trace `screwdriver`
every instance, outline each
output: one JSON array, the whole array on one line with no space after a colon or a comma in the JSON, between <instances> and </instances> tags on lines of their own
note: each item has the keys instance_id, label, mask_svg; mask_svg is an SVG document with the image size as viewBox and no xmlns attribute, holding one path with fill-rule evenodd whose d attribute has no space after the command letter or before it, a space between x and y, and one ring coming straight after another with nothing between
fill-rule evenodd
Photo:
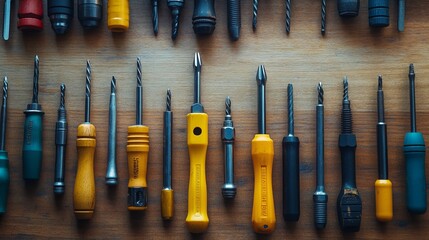
<instances>
[{"instance_id":1,"label":"screwdriver","mask_svg":"<svg viewBox=\"0 0 429 240\"><path fill-rule=\"evenodd\" d=\"M221 130L221 136L223 144L224 150L224 184L222 187L222 194L224 199L234 199L236 194L237 189L234 183L234 148L235 130L232 119L231 112L231 101L229 95L225 101L225 106L226 108L225 113L225 117L222 129Z\"/></svg>"},{"instance_id":2,"label":"screwdriver","mask_svg":"<svg viewBox=\"0 0 429 240\"><path fill-rule=\"evenodd\" d=\"M294 121L293 98L293 85L289 83L287 88L288 94L288 135L283 138L282 146L283 160L283 216L285 221L298 221L300 214L300 205L299 172L299 145L300 143L299 138L294 135Z\"/></svg>"},{"instance_id":3,"label":"screwdriver","mask_svg":"<svg viewBox=\"0 0 429 240\"><path fill-rule=\"evenodd\" d=\"M398 20L397 24L398 26L398 30L399 32L403 32L404 31L405 17L405 0L398 0Z\"/></svg>"},{"instance_id":4,"label":"screwdriver","mask_svg":"<svg viewBox=\"0 0 429 240\"><path fill-rule=\"evenodd\" d=\"M8 195L9 191L10 178L9 171L9 164L8 153L5 149L6 132L7 122L7 111L8 81L7 77L4 77L3 88L3 99L1 109L1 114L0 121L1 119L0 148L0 214L4 213L6 212Z\"/></svg>"},{"instance_id":5,"label":"screwdriver","mask_svg":"<svg viewBox=\"0 0 429 240\"><path fill-rule=\"evenodd\" d=\"M108 144L108 157L106 173L105 180L106 185L117 185L118 181L116 165L116 124L116 80L114 76L112 76L111 85L111 89L109 109L109 121Z\"/></svg>"},{"instance_id":6,"label":"screwdriver","mask_svg":"<svg viewBox=\"0 0 429 240\"><path fill-rule=\"evenodd\" d=\"M253 230L257 233L263 233L268 234L274 231L276 222L275 209L272 184L272 175L274 152L274 146L273 141L266 132L266 113L265 88L267 77L265 69L263 65L260 65L257 71L256 80L258 87L258 133L253 137L251 149L254 172L254 192L252 216L252 224Z\"/></svg>"},{"instance_id":7,"label":"screwdriver","mask_svg":"<svg viewBox=\"0 0 429 240\"><path fill-rule=\"evenodd\" d=\"M198 35L208 35L212 34L215 29L216 21L216 16L214 4L214 0L194 0L194 8L192 21L194 33Z\"/></svg>"},{"instance_id":8,"label":"screwdriver","mask_svg":"<svg viewBox=\"0 0 429 240\"><path fill-rule=\"evenodd\" d=\"M230 38L234 41L238 40L240 36L241 22L241 4L240 0L227 0L227 9L228 29Z\"/></svg>"},{"instance_id":9,"label":"screwdriver","mask_svg":"<svg viewBox=\"0 0 429 240\"><path fill-rule=\"evenodd\" d=\"M319 83L317 87L318 99L318 103L316 106L316 162L316 189L313 195L314 211L314 221L316 229L324 229L326 225L327 221L327 208L328 196L325 191L324 180L324 107L323 103L324 97L324 91L321 83Z\"/></svg>"},{"instance_id":10,"label":"screwdriver","mask_svg":"<svg viewBox=\"0 0 429 240\"><path fill-rule=\"evenodd\" d=\"M123 32L129 29L129 0L109 0L108 3L108 29L112 31L113 32Z\"/></svg>"},{"instance_id":11,"label":"screwdriver","mask_svg":"<svg viewBox=\"0 0 429 240\"><path fill-rule=\"evenodd\" d=\"M66 88L65 84L60 84L60 105L58 109L58 116L56 124L55 134L56 152L55 171L54 184L53 189L54 193L59 195L64 193L65 187L65 155L67 140L68 127L66 115L65 100L65 94Z\"/></svg>"},{"instance_id":12,"label":"screwdriver","mask_svg":"<svg viewBox=\"0 0 429 240\"><path fill-rule=\"evenodd\" d=\"M151 0L152 6L152 20L154 35L157 35L158 33L159 22L158 17L158 0Z\"/></svg>"},{"instance_id":13,"label":"screwdriver","mask_svg":"<svg viewBox=\"0 0 429 240\"><path fill-rule=\"evenodd\" d=\"M18 20L17 27L22 31L41 31L43 28L43 4L42 0L20 0L19 3L18 16Z\"/></svg>"},{"instance_id":14,"label":"screwdriver","mask_svg":"<svg viewBox=\"0 0 429 240\"><path fill-rule=\"evenodd\" d=\"M175 40L177 38L179 26L179 20L182 9L184 5L184 0L167 0L167 4L171 12L172 20L172 32L171 36L172 40Z\"/></svg>"},{"instance_id":15,"label":"screwdriver","mask_svg":"<svg viewBox=\"0 0 429 240\"><path fill-rule=\"evenodd\" d=\"M382 79L381 74L378 78L377 105L378 114L377 133L377 140L378 162L378 178L375 182L375 201L376 217L378 221L386 222L392 220L393 216L392 184L388 177L388 153L387 148L388 144L387 139L387 126L384 119L384 95L382 87Z\"/></svg>"},{"instance_id":16,"label":"screwdriver","mask_svg":"<svg viewBox=\"0 0 429 240\"><path fill-rule=\"evenodd\" d=\"M359 12L360 2L360 0L337 0L337 4L338 12L341 17L353 17L358 16Z\"/></svg>"},{"instance_id":17,"label":"screwdriver","mask_svg":"<svg viewBox=\"0 0 429 240\"><path fill-rule=\"evenodd\" d=\"M163 146L163 188L161 192L161 214L163 219L168 220L172 220L174 213L174 192L172 188L172 152L173 146L172 137L173 127L172 123L173 119L173 113L171 110L171 92L169 88L167 91L166 107L166 111L164 113L164 126L163 133L164 131Z\"/></svg>"},{"instance_id":18,"label":"screwdriver","mask_svg":"<svg viewBox=\"0 0 429 240\"><path fill-rule=\"evenodd\" d=\"M61 35L65 33L71 26L72 21L74 13L74 0L48 0L48 15L50 19L52 29L53 29L56 34Z\"/></svg>"},{"instance_id":19,"label":"screwdriver","mask_svg":"<svg viewBox=\"0 0 429 240\"><path fill-rule=\"evenodd\" d=\"M96 196L95 188L94 169L94 157L96 145L96 129L94 125L90 123L91 83L91 65L88 59L86 65L86 69L85 114L84 122L78 126L76 143L78 156L77 170L74 188L73 202L74 206L74 212L77 219L91 219L94 212Z\"/></svg>"},{"instance_id":20,"label":"screwdriver","mask_svg":"<svg viewBox=\"0 0 429 240\"><path fill-rule=\"evenodd\" d=\"M360 227L362 211L362 203L356 184L355 158L356 144L356 137L352 130L352 115L348 91L348 80L346 76L343 82L344 86L343 105L341 115L341 133L339 136L339 146L341 153L342 183L341 189L337 199L337 212L340 226L342 231L347 232L355 232L359 231Z\"/></svg>"},{"instance_id":21,"label":"screwdriver","mask_svg":"<svg viewBox=\"0 0 429 240\"><path fill-rule=\"evenodd\" d=\"M418 214L422 214L426 212L426 197L427 199L426 188L425 163L425 157L426 149L423 135L421 132L417 132L416 123L415 89L415 78L414 65L410 64L409 68L410 100L410 109L411 131L406 133L403 148L405 158L406 168L407 203L407 208L410 213Z\"/></svg>"},{"instance_id":22,"label":"screwdriver","mask_svg":"<svg viewBox=\"0 0 429 240\"><path fill-rule=\"evenodd\" d=\"M38 91L39 69L39 57L36 55L34 59L33 91L32 103L28 104L27 108L24 112L25 116L24 130L23 147L22 153L23 163L23 176L24 180L38 180L40 176L41 167L42 163L42 146L43 118L44 112L42 111L42 107L39 103L38 98Z\"/></svg>"},{"instance_id":23,"label":"screwdriver","mask_svg":"<svg viewBox=\"0 0 429 240\"><path fill-rule=\"evenodd\" d=\"M102 19L103 11L103 1L101 0L79 0L78 3L78 18L81 25L84 29L90 29L97 28L99 25Z\"/></svg>"},{"instance_id":24,"label":"screwdriver","mask_svg":"<svg viewBox=\"0 0 429 240\"><path fill-rule=\"evenodd\" d=\"M368 0L368 9L369 25L372 27L385 27L389 26L389 0Z\"/></svg>"},{"instance_id":25,"label":"screwdriver","mask_svg":"<svg viewBox=\"0 0 429 240\"><path fill-rule=\"evenodd\" d=\"M6 42L9 39L10 31L11 5L11 0L5 0L4 3L4 10L3 34L3 38Z\"/></svg>"},{"instance_id":26,"label":"screwdriver","mask_svg":"<svg viewBox=\"0 0 429 240\"><path fill-rule=\"evenodd\" d=\"M194 58L194 102L191 107L191 113L187 114L187 142L190 161L190 174L188 196L188 212L186 220L186 224L189 231L193 233L199 233L204 232L208 228L209 220L207 210L207 196L206 171L206 156L208 144L208 115L204 112L204 108L201 102L200 88L201 84L201 79L202 61L199 53L195 53Z\"/></svg>"},{"instance_id":27,"label":"screwdriver","mask_svg":"<svg viewBox=\"0 0 429 240\"><path fill-rule=\"evenodd\" d=\"M149 148L149 127L142 125L142 118L142 67L140 58L137 58L137 76L136 99L136 124L128 127L128 134L127 149L129 173L128 192L128 210L143 210L147 209L148 197L147 181L146 179Z\"/></svg>"}]
</instances>

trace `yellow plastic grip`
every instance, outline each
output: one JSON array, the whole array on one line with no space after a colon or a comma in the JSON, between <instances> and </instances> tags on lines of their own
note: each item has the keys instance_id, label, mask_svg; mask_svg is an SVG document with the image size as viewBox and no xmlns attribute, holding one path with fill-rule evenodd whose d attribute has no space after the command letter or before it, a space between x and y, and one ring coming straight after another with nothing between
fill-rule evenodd
<instances>
[{"instance_id":1,"label":"yellow plastic grip","mask_svg":"<svg viewBox=\"0 0 429 240\"><path fill-rule=\"evenodd\" d=\"M76 143L78 156L78 160L73 199L74 209L75 216L79 219L91 219L95 208L95 190L94 167L94 158L96 143L96 131L95 126L89 123L83 123L78 126L77 133L77 139Z\"/></svg>"},{"instance_id":2,"label":"yellow plastic grip","mask_svg":"<svg viewBox=\"0 0 429 240\"><path fill-rule=\"evenodd\" d=\"M113 32L122 32L128 30L129 26L129 0L108 0L108 29L112 31Z\"/></svg>"},{"instance_id":3,"label":"yellow plastic grip","mask_svg":"<svg viewBox=\"0 0 429 240\"><path fill-rule=\"evenodd\" d=\"M392 188L392 184L390 180L378 179L375 183L375 188L376 216L377 220L383 222L391 221L393 218L393 211Z\"/></svg>"},{"instance_id":4,"label":"yellow plastic grip","mask_svg":"<svg viewBox=\"0 0 429 240\"><path fill-rule=\"evenodd\" d=\"M187 116L188 127L187 134L187 141L190 160L190 175L188 197L188 214L186 220L186 224L189 231L193 233L199 233L204 232L208 228L209 220L207 210L207 196L206 173L205 169L207 148L208 146L208 115L204 113L189 113Z\"/></svg>"},{"instance_id":5,"label":"yellow plastic grip","mask_svg":"<svg viewBox=\"0 0 429 240\"><path fill-rule=\"evenodd\" d=\"M129 177L128 188L140 188L142 189L147 188L147 178L146 180L149 148L149 129L147 126L139 125L128 126L128 133L127 150L129 173ZM139 196L144 199L139 200L143 205L136 205L128 206L128 210L145 210L147 207L147 195L143 196ZM144 191L145 193L148 191Z\"/></svg>"},{"instance_id":6,"label":"yellow plastic grip","mask_svg":"<svg viewBox=\"0 0 429 240\"><path fill-rule=\"evenodd\" d=\"M252 217L252 226L255 232L258 233L268 234L274 231L276 222L275 209L272 184L272 175L274 151L273 141L268 134L256 134L253 139L251 148L254 171L254 193Z\"/></svg>"},{"instance_id":7,"label":"yellow plastic grip","mask_svg":"<svg viewBox=\"0 0 429 240\"><path fill-rule=\"evenodd\" d=\"M173 190L171 189L162 189L161 194L161 212L162 218L166 220L170 220L173 218L174 212L174 197Z\"/></svg>"}]
</instances>

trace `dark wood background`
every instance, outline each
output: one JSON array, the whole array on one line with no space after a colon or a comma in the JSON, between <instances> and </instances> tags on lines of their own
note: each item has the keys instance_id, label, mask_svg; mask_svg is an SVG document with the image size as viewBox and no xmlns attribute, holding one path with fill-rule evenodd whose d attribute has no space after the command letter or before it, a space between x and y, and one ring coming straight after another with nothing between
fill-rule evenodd
<instances>
[{"instance_id":1,"label":"dark wood background","mask_svg":"<svg viewBox=\"0 0 429 240\"><path fill-rule=\"evenodd\" d=\"M402 143L404 135L409 129L408 64L415 63L418 129L428 140L429 102L427 95L429 91L429 23L427 15L429 1L407 1L405 32L397 33L397 1L391 1L391 26L383 29L368 28L367 1L362 1L359 17L343 21L337 14L336 1L328 0L327 33L323 38L320 33L320 1L292 0L292 26L290 35L285 34L285 6L283 1L260 1L257 32L252 32L251 21L252 6L250 0L242 1L242 32L238 42L229 41L226 23L226 0L216 1L217 23L213 36L197 39L192 30L193 1L187 1L181 19L181 26L176 43L170 40L171 19L165 0L160 3L160 30L158 36L153 36L151 20L150 1L132 1L130 30L122 34L111 34L107 28L106 13L101 27L91 32L84 32L75 17L71 31L64 36L55 36L50 27L48 17L44 18L45 30L39 33L24 34L16 29L17 0L13 8L11 40L0 43L0 74L9 76L9 110L6 148L9 152L11 181L7 213L0 217L0 237L20 239L31 238L144 238L151 239L162 238L181 239L194 237L208 239L254 239L263 237L253 233L251 223L253 188L253 168L250 153L250 143L257 129L256 69L259 64L265 64L268 76L267 95L267 130L275 142L275 155L273 179L277 221L277 229L269 238L309 239L346 237L380 239L428 238L429 214L414 217L407 213L405 199L405 179ZM209 147L207 161L208 207L210 223L207 233L197 236L190 235L185 226L189 164L186 141L186 117L193 100L193 53L200 51L203 62L202 85L202 101L209 116ZM340 158L337 144L342 93L342 77L348 75L355 130L358 142L357 155L357 183L363 202L361 232L344 236L339 229L336 214L336 199L341 185ZM90 58L93 68L92 122L97 127L97 145L95 166L96 186L96 211L91 221L77 222L73 212L72 196L76 164L76 127L83 121L85 60ZM149 206L143 214L130 214L126 204L128 175L126 155L127 126L134 123L136 57L142 57L144 93L144 123L150 127L150 159L148 165ZM297 223L284 223L282 216L282 172L281 141L287 130L286 89L288 83L295 83L295 133L300 139L301 218ZM24 109L31 100L34 54L40 56L40 101L44 110L44 157L41 178L36 184L25 184L22 178L21 152L23 133ZM382 225L376 221L374 211L374 182L377 176L376 137L376 94L378 74L383 74L389 141L389 174L394 187L394 220ZM315 189L315 123L316 85L320 80L325 86L325 112L326 188L329 196L327 225L325 230L318 232L314 229L312 196ZM172 89L174 118L173 186L175 193L175 216L171 222L163 222L160 215L160 193L162 186L162 116L165 106L166 87ZM67 85L66 104L68 111L69 130L66 163L66 192L63 198L55 198L52 190L55 156L54 130L59 100L59 85L63 82ZM224 98L231 95L233 116L237 135L235 145L235 177L238 193L234 201L225 204L220 189L223 183L223 163L220 133L224 115ZM110 189L104 182L107 154L108 103L111 75L116 76L118 83L118 130L117 155L119 186Z\"/></svg>"}]
</instances>

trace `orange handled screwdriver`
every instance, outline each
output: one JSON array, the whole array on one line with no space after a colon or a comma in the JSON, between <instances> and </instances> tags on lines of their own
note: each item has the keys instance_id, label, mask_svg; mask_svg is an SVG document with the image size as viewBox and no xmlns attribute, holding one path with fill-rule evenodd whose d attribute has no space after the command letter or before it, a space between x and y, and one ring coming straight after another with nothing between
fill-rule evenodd
<instances>
[{"instance_id":1,"label":"orange handled screwdriver","mask_svg":"<svg viewBox=\"0 0 429 240\"><path fill-rule=\"evenodd\" d=\"M109 0L108 3L108 29L112 31L113 32L123 32L129 29L129 0Z\"/></svg>"},{"instance_id":2,"label":"orange handled screwdriver","mask_svg":"<svg viewBox=\"0 0 429 240\"><path fill-rule=\"evenodd\" d=\"M74 194L73 198L74 208L74 213L78 219L88 219L92 218L95 206L95 190L94 167L94 158L96 143L96 130L94 125L90 123L90 99L91 91L90 93L91 77L91 66L89 61L87 61L86 68L86 84L85 107L85 121L77 127L77 139L76 143L78 155L78 160L76 178L74 188Z\"/></svg>"},{"instance_id":3,"label":"orange handled screwdriver","mask_svg":"<svg viewBox=\"0 0 429 240\"><path fill-rule=\"evenodd\" d=\"M266 115L265 86L267 80L267 76L263 65L260 65L257 72L256 79L258 87L258 133L253 137L251 149L254 172L254 193L252 217L252 225L255 232L268 234L274 231L276 222L274 201L272 183L272 174L274 151L273 141L267 133L266 135Z\"/></svg>"},{"instance_id":4,"label":"orange handled screwdriver","mask_svg":"<svg viewBox=\"0 0 429 240\"><path fill-rule=\"evenodd\" d=\"M187 128L187 141L190 160L190 175L188 197L188 214L186 220L186 224L190 232L195 233L205 232L208 227L209 221L207 210L207 196L206 173L205 169L207 148L208 146L208 115L204 112L204 108L201 102L200 89L202 64L200 54L195 52L194 61L194 103L191 107L191 112L187 116L188 127Z\"/></svg>"},{"instance_id":5,"label":"orange handled screwdriver","mask_svg":"<svg viewBox=\"0 0 429 240\"><path fill-rule=\"evenodd\" d=\"M147 208L148 196L146 176L147 172L147 165L149 149L149 127L142 125L142 79L141 62L140 58L137 58L137 76L136 99L136 124L128 127L128 134L127 149L129 173L128 192L128 210L144 210Z\"/></svg>"}]
</instances>

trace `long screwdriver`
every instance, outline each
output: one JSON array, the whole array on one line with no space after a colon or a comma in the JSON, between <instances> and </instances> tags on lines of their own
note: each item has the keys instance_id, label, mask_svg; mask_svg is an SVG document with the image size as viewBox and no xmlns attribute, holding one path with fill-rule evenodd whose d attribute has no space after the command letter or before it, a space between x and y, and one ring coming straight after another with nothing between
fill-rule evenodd
<instances>
[{"instance_id":1,"label":"long screwdriver","mask_svg":"<svg viewBox=\"0 0 429 240\"><path fill-rule=\"evenodd\" d=\"M341 17L354 17L358 15L359 13L360 4L360 0L337 0L337 6L338 12Z\"/></svg>"},{"instance_id":2,"label":"long screwdriver","mask_svg":"<svg viewBox=\"0 0 429 240\"><path fill-rule=\"evenodd\" d=\"M48 15L50 19L52 29L53 29L55 33L59 35L63 34L70 29L74 14L74 0L49 0L47 1L48 7Z\"/></svg>"},{"instance_id":3,"label":"long screwdriver","mask_svg":"<svg viewBox=\"0 0 429 240\"><path fill-rule=\"evenodd\" d=\"M263 233L267 234L273 232L275 229L276 221L272 182L272 175L274 152L274 146L273 141L266 132L266 113L265 88L267 77L265 69L263 65L259 65L256 76L256 80L258 87L258 133L253 137L251 149L254 172L254 192L252 216L252 224L253 230L257 233Z\"/></svg>"},{"instance_id":4,"label":"long screwdriver","mask_svg":"<svg viewBox=\"0 0 429 240\"><path fill-rule=\"evenodd\" d=\"M76 176L74 188L73 202L74 206L74 212L77 219L91 219L94 212L96 196L95 188L94 169L94 157L96 145L96 129L94 125L90 123L91 83L91 65L88 59L86 63L85 112L85 118L84 122L78 126L76 143L78 155L78 159Z\"/></svg>"},{"instance_id":5,"label":"long screwdriver","mask_svg":"<svg viewBox=\"0 0 429 240\"><path fill-rule=\"evenodd\" d=\"M201 58L199 53L195 53L194 58L194 102L191 107L191 112L187 116L187 142L190 161L190 174L188 196L188 212L186 220L186 224L189 231L193 233L199 233L204 232L208 228L209 220L207 210L207 195L206 172L206 156L208 144L208 115L204 112L204 108L201 102L201 96L200 91L202 63Z\"/></svg>"},{"instance_id":6,"label":"long screwdriver","mask_svg":"<svg viewBox=\"0 0 429 240\"><path fill-rule=\"evenodd\" d=\"M163 153L163 188L161 192L161 214L163 219L168 220L172 220L174 213L174 192L172 188L172 154L173 144L172 140L173 124L173 113L171 110L171 92L169 88L167 91L166 105L166 109L164 113L164 124Z\"/></svg>"},{"instance_id":7,"label":"long screwdriver","mask_svg":"<svg viewBox=\"0 0 429 240\"><path fill-rule=\"evenodd\" d=\"M378 162L378 178L375 182L375 203L376 217L378 221L386 222L392 220L393 216L392 184L388 177L388 153L387 148L388 144L387 139L387 126L384 119L384 95L382 87L382 79L381 74L378 78L377 103L378 118L377 129L377 140Z\"/></svg>"},{"instance_id":8,"label":"long screwdriver","mask_svg":"<svg viewBox=\"0 0 429 240\"><path fill-rule=\"evenodd\" d=\"M136 124L128 127L128 133L127 150L129 174L128 191L128 210L144 210L147 208L148 200L148 194L146 174L147 174L147 167L149 148L149 127L143 125L142 120L142 67L140 58L137 58L137 76L136 99Z\"/></svg>"},{"instance_id":9,"label":"long screwdriver","mask_svg":"<svg viewBox=\"0 0 429 240\"><path fill-rule=\"evenodd\" d=\"M98 27L102 19L103 11L103 1L101 0L79 0L78 3L78 18L81 25L84 29L92 29Z\"/></svg>"},{"instance_id":10,"label":"long screwdriver","mask_svg":"<svg viewBox=\"0 0 429 240\"><path fill-rule=\"evenodd\" d=\"M11 0L5 0L4 2L4 6L3 13L4 11L3 22L3 38L6 42L8 40L10 36L10 32L11 10Z\"/></svg>"},{"instance_id":11,"label":"long screwdriver","mask_svg":"<svg viewBox=\"0 0 429 240\"><path fill-rule=\"evenodd\" d=\"M25 116L24 130L23 145L22 153L23 165L23 178L26 180L38 180L40 176L43 154L42 134L43 130L43 118L44 112L42 111L42 107L39 103L39 97L38 99L39 91L38 83L39 81L39 57L36 55L34 59L33 89L33 94L32 103L28 104L27 108L24 112Z\"/></svg>"},{"instance_id":12,"label":"long screwdriver","mask_svg":"<svg viewBox=\"0 0 429 240\"><path fill-rule=\"evenodd\" d=\"M7 126L7 108L8 86L8 81L7 77L4 77L3 88L3 97L1 109L0 124L1 128L0 129L0 184L0 214L4 213L6 212L8 195L9 191L10 178L9 169L9 164L8 153L5 149L6 132Z\"/></svg>"},{"instance_id":13,"label":"long screwdriver","mask_svg":"<svg viewBox=\"0 0 429 240\"><path fill-rule=\"evenodd\" d=\"M406 133L403 148L405 158L406 170L407 203L407 208L410 213L418 214L422 214L426 212L427 207L426 200L427 202L425 165L425 157L426 149L423 135L421 132L417 132L416 123L415 87L415 78L414 65L410 64L409 68L410 100L410 113L411 131Z\"/></svg>"},{"instance_id":14,"label":"long screwdriver","mask_svg":"<svg viewBox=\"0 0 429 240\"><path fill-rule=\"evenodd\" d=\"M65 84L60 84L60 105L58 109L58 116L56 124L55 135L56 152L55 171L54 184L53 188L54 194L63 194L65 189L65 153L67 141L68 126L67 121L66 115L65 100L65 94L66 88Z\"/></svg>"},{"instance_id":15,"label":"long screwdriver","mask_svg":"<svg viewBox=\"0 0 429 240\"><path fill-rule=\"evenodd\" d=\"M19 30L24 31L41 31L43 28L43 1L41 0L20 0L19 2L18 17L18 21L17 26Z\"/></svg>"},{"instance_id":16,"label":"long screwdriver","mask_svg":"<svg viewBox=\"0 0 429 240\"><path fill-rule=\"evenodd\" d=\"M109 0L108 3L108 12L107 17L108 25L108 29L112 31L113 32L123 32L129 29L129 0Z\"/></svg>"},{"instance_id":17,"label":"long screwdriver","mask_svg":"<svg viewBox=\"0 0 429 240\"><path fill-rule=\"evenodd\" d=\"M117 185L118 181L117 171L116 166L116 130L117 126L116 121L116 78L112 75L111 85L111 89L109 109L109 119L108 142L108 156L106 172L105 181L107 185Z\"/></svg>"},{"instance_id":18,"label":"long screwdriver","mask_svg":"<svg viewBox=\"0 0 429 240\"><path fill-rule=\"evenodd\" d=\"M222 194L224 199L234 199L236 194L237 188L234 182L234 148L235 130L232 119L231 112L231 101L229 95L225 101L225 117L222 129L221 130L221 136L223 144L224 150L224 183L222 187Z\"/></svg>"}]
</instances>

